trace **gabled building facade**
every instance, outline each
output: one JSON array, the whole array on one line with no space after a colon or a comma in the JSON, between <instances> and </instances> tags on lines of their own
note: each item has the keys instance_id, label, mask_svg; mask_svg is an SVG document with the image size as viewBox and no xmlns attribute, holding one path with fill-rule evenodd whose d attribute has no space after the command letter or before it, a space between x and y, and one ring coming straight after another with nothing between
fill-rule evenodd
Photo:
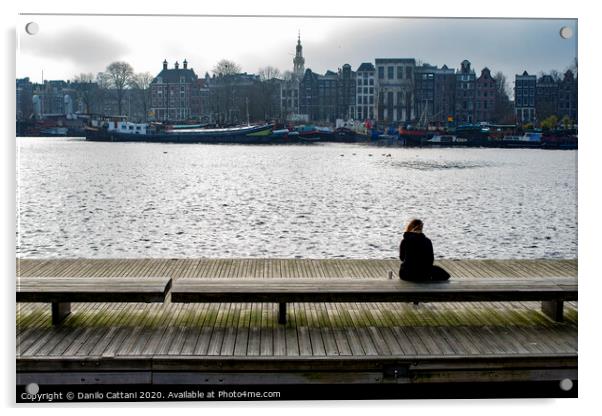
<instances>
[{"instance_id":1,"label":"gabled building facade","mask_svg":"<svg viewBox=\"0 0 602 416\"><path fill-rule=\"evenodd\" d=\"M494 120L496 97L496 83L494 78L492 77L489 69L486 67L482 69L481 74L476 81L475 120L477 122L493 122Z\"/></svg>"},{"instance_id":2,"label":"gabled building facade","mask_svg":"<svg viewBox=\"0 0 602 416\"><path fill-rule=\"evenodd\" d=\"M526 70L520 75L515 75L515 109L517 122L522 123L532 123L536 121L536 76L528 74Z\"/></svg>"},{"instance_id":3,"label":"gabled building facade","mask_svg":"<svg viewBox=\"0 0 602 416\"><path fill-rule=\"evenodd\" d=\"M375 108L376 86L376 69L372 63L362 63L358 68L356 72L356 104L355 119L362 121L375 119Z\"/></svg>"},{"instance_id":4,"label":"gabled building facade","mask_svg":"<svg viewBox=\"0 0 602 416\"><path fill-rule=\"evenodd\" d=\"M411 58L380 58L375 60L377 91L376 108L377 106L376 119L386 123L396 123L409 122L415 118L415 114L413 94L414 90L414 77L415 59Z\"/></svg>"},{"instance_id":5,"label":"gabled building facade","mask_svg":"<svg viewBox=\"0 0 602 416\"><path fill-rule=\"evenodd\" d=\"M462 61L460 69L456 73L455 109L455 121L456 125L471 123L475 123L476 81L476 76L474 71L471 67L471 63L467 60Z\"/></svg>"},{"instance_id":6,"label":"gabled building facade","mask_svg":"<svg viewBox=\"0 0 602 416\"><path fill-rule=\"evenodd\" d=\"M578 86L577 79L571 70L569 70L564 73L563 79L559 82L558 93L559 94L558 101L559 104L558 111L560 117L568 116L572 123L577 123L578 113Z\"/></svg>"},{"instance_id":7,"label":"gabled building facade","mask_svg":"<svg viewBox=\"0 0 602 416\"><path fill-rule=\"evenodd\" d=\"M198 97L198 78L193 69L188 68L188 62L184 60L182 69L179 67L179 63L175 62L174 68L169 69L166 59L163 63L163 69L153 80L150 85L151 91L151 110L154 115L154 120L165 121L174 121L191 119L200 116L201 111L194 103L199 101Z\"/></svg>"}]
</instances>

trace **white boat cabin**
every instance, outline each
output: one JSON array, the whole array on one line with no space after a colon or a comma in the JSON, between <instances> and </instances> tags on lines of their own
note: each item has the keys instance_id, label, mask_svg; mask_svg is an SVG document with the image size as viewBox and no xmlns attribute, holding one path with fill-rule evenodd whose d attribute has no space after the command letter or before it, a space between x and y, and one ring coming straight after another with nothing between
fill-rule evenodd
<instances>
[{"instance_id":1,"label":"white boat cabin","mask_svg":"<svg viewBox=\"0 0 602 416\"><path fill-rule=\"evenodd\" d=\"M147 134L148 124L144 123L135 123L124 121L108 121L108 125L107 130L110 131L115 131L120 133L131 134L140 134L142 135Z\"/></svg>"}]
</instances>

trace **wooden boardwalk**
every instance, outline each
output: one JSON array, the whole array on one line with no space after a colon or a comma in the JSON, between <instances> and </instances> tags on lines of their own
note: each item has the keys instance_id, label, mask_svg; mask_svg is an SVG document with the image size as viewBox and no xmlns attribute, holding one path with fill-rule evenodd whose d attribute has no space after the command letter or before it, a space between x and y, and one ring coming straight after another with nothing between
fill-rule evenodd
<instances>
[{"instance_id":1,"label":"wooden boardwalk","mask_svg":"<svg viewBox=\"0 0 602 416\"><path fill-rule=\"evenodd\" d=\"M72 305L73 314L59 327L52 327L48 304L17 304L17 371L21 381L39 380L42 373L47 375L47 382L120 382L126 372L128 382L172 383L177 382L257 382L257 374L272 371L279 374L279 382L380 382L391 380L392 368L397 382L551 379L567 377L576 378L577 348L577 302L566 302L564 323L553 322L540 312L540 302L498 302L413 304L393 303L293 303L289 305L289 318L286 325L278 325L277 305L266 303L172 304L168 298L165 304L77 303ZM311 278L326 279L333 277L356 279L387 279L388 272L397 270L399 262L394 260L228 259L94 259L48 260L17 259L17 276L104 277L153 276L216 278ZM577 277L577 260L443 260L436 262L449 271L454 279L528 277ZM58 371L63 375L59 381L55 375ZM315 372L324 369L319 378Z\"/></svg>"}]
</instances>

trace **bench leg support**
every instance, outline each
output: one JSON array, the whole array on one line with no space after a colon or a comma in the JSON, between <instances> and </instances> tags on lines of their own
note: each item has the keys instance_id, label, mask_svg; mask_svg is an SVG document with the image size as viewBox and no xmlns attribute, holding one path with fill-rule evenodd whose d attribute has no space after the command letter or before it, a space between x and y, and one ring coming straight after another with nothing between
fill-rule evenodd
<instances>
[{"instance_id":1,"label":"bench leg support","mask_svg":"<svg viewBox=\"0 0 602 416\"><path fill-rule=\"evenodd\" d=\"M61 324L64 319L71 313L71 304L68 302L52 302L52 324L57 325Z\"/></svg>"},{"instance_id":2,"label":"bench leg support","mask_svg":"<svg viewBox=\"0 0 602 416\"><path fill-rule=\"evenodd\" d=\"M287 304L285 303L279 303L279 316L278 320L279 324L286 324L286 320L287 310L286 308Z\"/></svg>"},{"instance_id":3,"label":"bench leg support","mask_svg":"<svg viewBox=\"0 0 602 416\"><path fill-rule=\"evenodd\" d=\"M542 312L546 315L551 319L557 322L563 322L563 300L551 300L549 301L542 301Z\"/></svg>"}]
</instances>

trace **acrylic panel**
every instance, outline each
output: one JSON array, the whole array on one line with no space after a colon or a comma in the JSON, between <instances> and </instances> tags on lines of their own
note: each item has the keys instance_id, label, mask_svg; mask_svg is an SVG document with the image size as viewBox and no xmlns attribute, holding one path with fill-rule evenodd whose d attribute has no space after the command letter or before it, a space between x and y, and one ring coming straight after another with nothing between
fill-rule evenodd
<instances>
[{"instance_id":1,"label":"acrylic panel","mask_svg":"<svg viewBox=\"0 0 602 416\"><path fill-rule=\"evenodd\" d=\"M578 111L577 19L553 19L139 15L22 15L17 23L16 113L17 183L17 401L267 400L480 397L576 397L577 378L577 193Z\"/></svg>"}]
</instances>

